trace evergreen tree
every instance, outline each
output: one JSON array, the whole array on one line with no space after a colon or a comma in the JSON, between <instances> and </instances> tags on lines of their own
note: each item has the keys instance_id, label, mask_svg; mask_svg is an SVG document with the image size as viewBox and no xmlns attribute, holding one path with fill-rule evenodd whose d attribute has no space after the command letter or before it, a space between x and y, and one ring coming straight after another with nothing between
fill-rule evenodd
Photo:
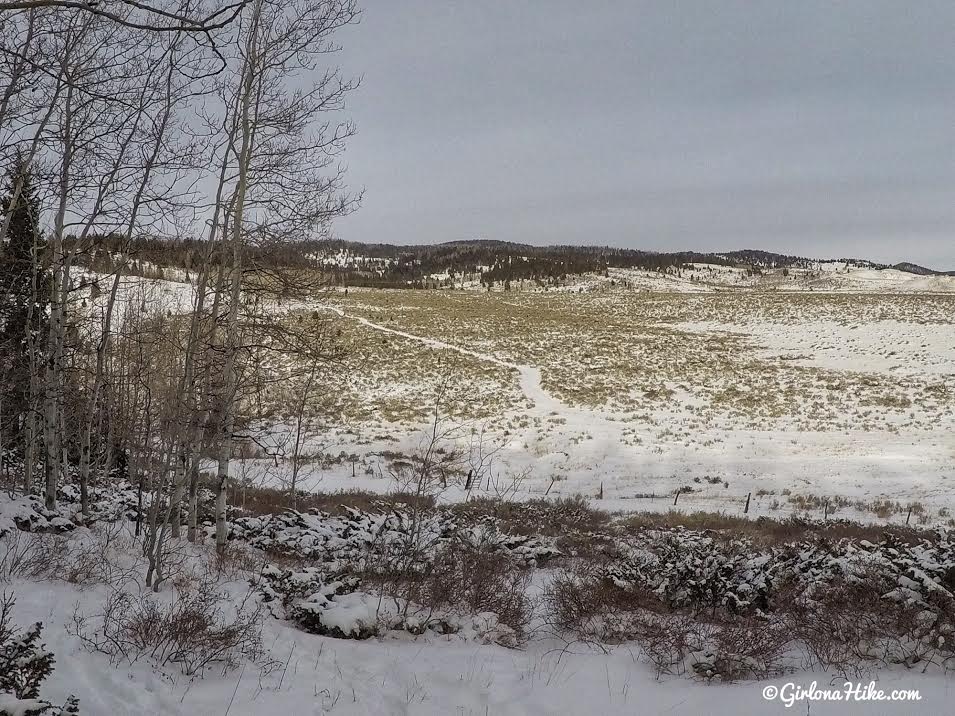
<instances>
[{"instance_id":1,"label":"evergreen tree","mask_svg":"<svg viewBox=\"0 0 955 716\"><path fill-rule=\"evenodd\" d=\"M37 622L24 632L19 631L12 621L12 612L15 601L13 595L5 593L0 598L0 694L3 698L0 716L16 714L24 716L76 716L80 713L78 700L73 696L69 697L63 707L58 707L40 698L40 688L44 680L53 672L54 656L40 641L42 623Z\"/></svg>"},{"instance_id":2,"label":"evergreen tree","mask_svg":"<svg viewBox=\"0 0 955 716\"><path fill-rule=\"evenodd\" d=\"M41 238L39 227L39 204L33 175L22 161L15 161L8 174L4 195L0 201L0 220L9 223L0 254L0 382L0 420L0 429L18 436L25 412L29 409L30 365L28 350L31 338L34 345L41 345L41 338L45 331L51 283L50 271L44 270L40 262ZM22 181L19 196L13 201L17 184Z\"/></svg>"}]
</instances>

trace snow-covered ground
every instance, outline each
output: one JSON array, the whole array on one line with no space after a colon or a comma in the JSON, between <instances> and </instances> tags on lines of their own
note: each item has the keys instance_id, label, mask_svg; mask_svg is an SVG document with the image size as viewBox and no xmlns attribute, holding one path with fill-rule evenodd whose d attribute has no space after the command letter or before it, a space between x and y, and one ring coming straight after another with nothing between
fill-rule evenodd
<instances>
[{"instance_id":1,"label":"snow-covered ground","mask_svg":"<svg viewBox=\"0 0 955 716\"><path fill-rule=\"evenodd\" d=\"M517 651L497 646L461 643L451 638L420 637L414 640L350 641L305 634L281 622L267 622L263 639L280 668L264 677L253 664L223 675L214 671L197 680L156 670L146 662L119 668L110 667L106 656L87 653L65 627L74 606L91 611L104 596L101 590L78 591L64 584L19 582L8 586L17 592L16 620L23 625L39 619L45 623L44 640L57 657L54 674L45 684L43 695L58 704L71 694L79 696L82 713L97 716L228 714L234 716L329 714L380 716L403 714L433 715L624 714L672 714L676 716L807 713L805 701L789 709L780 701L763 699L763 689L771 685L842 685L842 678L824 673L799 673L772 680L711 686L681 678L658 679L626 646L601 650L544 641ZM899 669L880 673L876 678L880 690L918 689L920 702L812 702L811 714L903 715L948 713L954 686L946 676L921 674L918 670ZM857 679L867 685L871 677Z\"/></svg>"},{"instance_id":2,"label":"snow-covered ground","mask_svg":"<svg viewBox=\"0 0 955 716\"><path fill-rule=\"evenodd\" d=\"M456 399L467 408L483 408L481 418L460 417L448 446L472 452L475 432L494 460L478 490L515 497L585 495L609 510L670 510L677 489L682 489L676 509L740 512L751 494L749 514L779 516L802 510L863 519L948 524L955 501L955 373L955 304L948 294L910 292L903 287L955 285L955 279L825 264L812 270L833 280L866 280L870 293L717 291L705 281L646 274L658 291L647 294L618 272L592 279L608 290L556 293L389 292L353 289L282 309L321 308L352 336L356 367L330 377L326 395L346 395L364 409L360 417L317 420L306 450L331 458L304 469L303 488L327 491L345 489L394 490L393 456L414 454L426 436L440 361L460 360ZM124 288L131 300L145 300L170 312L187 308L192 293L190 284L132 278ZM281 484L287 464L251 459L237 473L251 482ZM745 270L699 265L696 273L721 272L746 282ZM279 418L259 427L272 435L288 434L289 426ZM416 407L419 416L382 413L384 404ZM441 499L463 499L464 489L452 483ZM592 384L605 392L588 399Z\"/></svg>"},{"instance_id":3,"label":"snow-covered ground","mask_svg":"<svg viewBox=\"0 0 955 716\"><path fill-rule=\"evenodd\" d=\"M807 713L806 701L789 708L780 700L767 701L762 694L766 686L842 687L844 679L834 674L805 672L765 681L710 685L677 677L660 679L625 646L605 650L551 641L534 642L520 650L461 642L452 637L350 641L305 634L281 622L267 621L263 639L280 668L264 676L254 664L223 674L214 670L197 680L156 670L147 661L114 669L103 655L87 653L66 630L73 607L92 612L105 594L100 588L81 591L64 584L15 582L7 586L18 594L14 615L19 625L43 620L45 644L56 656L55 672L44 685L43 696L58 704L71 694L79 696L83 715L104 716L227 714L234 716L259 716L263 714L333 714L371 716L398 714L434 715L619 714L672 714L676 716ZM811 702L809 714L865 715L947 714L955 688L949 677L901 668L851 680L867 684L874 678L881 690L918 689L922 700L916 702Z\"/></svg>"},{"instance_id":4,"label":"snow-covered ground","mask_svg":"<svg viewBox=\"0 0 955 716\"><path fill-rule=\"evenodd\" d=\"M888 312L895 317L854 320L823 320L814 315L801 315L798 303L787 316L751 312L745 322L683 321L665 324L662 330L717 339L729 336L745 345L743 368L755 372L768 365L780 375L766 379L774 392L796 391L765 415L714 411L713 416L701 420L701 407L709 398L691 381L667 385L673 393L665 405L636 412L609 405L591 406L562 398L547 385L548 365L537 366L503 350L476 350L459 323L447 341L434 313L406 331L400 318L384 322L359 296L345 308L330 306L342 320L358 323L366 330L403 339L397 349L452 353L509 371L522 399L490 420L476 421L495 446L498 475L520 476L519 495L604 495L596 504L614 510L671 510L675 489L689 488L676 505L681 509L741 511L751 492L750 515L781 515L806 506L799 498L841 500L840 515L863 519L922 520L922 524L946 524L955 501L947 482L955 477L955 421L951 400L955 374L955 324L925 314L920 304ZM382 453L415 451L426 426L380 425L325 431L315 446L327 453L361 454L360 474L353 475L349 462L314 473L314 489L394 489ZM748 374L731 375L721 390L752 390L757 399L766 388L747 388ZM580 360L557 350L547 359L559 365ZM872 508L888 500L897 503L889 513ZM806 386L823 385L820 393L799 393ZM429 395L427 380L421 379L419 395ZM460 499L464 494L451 488L445 498ZM812 420L800 418L803 409L812 411ZM908 513L909 503L916 503L914 519ZM771 381L789 379L792 388ZM896 301L890 296L883 299L889 308ZM533 313L533 302L522 307Z\"/></svg>"},{"instance_id":5,"label":"snow-covered ground","mask_svg":"<svg viewBox=\"0 0 955 716\"><path fill-rule=\"evenodd\" d=\"M127 651L118 654L100 632L100 615L119 589L134 596L133 610L140 599L164 608L200 589L216 591L224 618L250 595L250 581L265 570L234 565L215 572L211 545L177 544L175 573L156 596L142 585L144 560L127 524L82 528L57 538L16 532L12 517L30 510L27 501L0 496L0 571L6 592L17 596L11 619L20 630L37 621L43 622L42 643L56 656L55 670L41 687L41 697L57 705L72 695L80 699L81 714L289 714L534 714L736 714L745 713L880 714L947 713L952 693L952 679L934 662L907 667L871 661L849 676L823 669L786 668L776 677L732 682L708 681L692 672L658 676L639 643L586 644L548 624L540 604L527 640L515 649L476 639L474 632L413 634L394 629L361 641L313 634L267 611L261 616L261 653L237 656L230 668L216 660L200 674L186 676L179 660L162 662L124 642ZM833 689L845 694L847 680L861 695L836 702L785 701L799 689ZM31 560L30 539L48 545L39 552L60 560L73 554L73 562L58 570ZM863 696L871 687L889 694L894 690L918 691L918 701L870 701ZM534 570L529 590L538 593L555 574L550 567ZM328 565L338 540L329 534L329 554L313 564ZM914 589L934 578L921 573L916 581L899 576ZM328 528L327 517L311 517L317 530ZM336 615L344 626L349 615ZM917 546L909 555L924 555ZM803 550L809 561L814 550ZM101 651L90 647L98 639Z\"/></svg>"},{"instance_id":6,"label":"snow-covered ground","mask_svg":"<svg viewBox=\"0 0 955 716\"><path fill-rule=\"evenodd\" d=\"M384 292L353 290L282 309L325 309L361 357L353 374L330 376L322 397L355 396L367 411L339 421L323 418L309 432L309 449L325 457L303 467L299 486L318 491L361 489L386 493L402 486L399 463L427 441L428 420L404 411L409 403L430 412L438 359L458 359L469 385L457 396L470 408L491 406L490 414L453 416L443 449L461 448L464 471L479 449L492 456L470 494L516 499L584 495L594 507L625 511L718 510L741 515L750 495L748 517L781 517L794 512L931 526L948 524L955 505L955 317L948 279L829 267L815 275L773 277L795 284L792 292L770 291L765 279L721 267L696 267L691 277L612 272L559 292ZM800 670L767 680L712 685L684 676L657 676L633 644L592 646L540 628L517 650L456 635L391 633L359 642L305 633L288 622L270 618L262 623L268 668L244 660L233 670L211 669L199 680L143 660L118 665L82 646L72 614L97 612L108 596L108 587L15 577L3 586L17 595L14 617L20 627L43 620L43 639L58 661L41 694L56 704L75 693L85 714L517 714L728 714L751 713L872 714L947 713L952 698L952 679L933 669L881 667L849 680L884 690L917 689L920 701L794 701L763 698L767 686L791 695L794 687L844 688L841 674ZM123 302L140 301L171 313L188 309L193 287L185 283L131 278L123 284ZM286 484L288 464L268 457L237 461L235 478L259 484ZM457 502L469 497L460 481L452 479L438 499ZM258 428L277 439L291 428L280 416ZM237 579L222 586L239 599L248 585ZM380 407L389 399L404 406L386 420Z\"/></svg>"},{"instance_id":7,"label":"snow-covered ground","mask_svg":"<svg viewBox=\"0 0 955 716\"><path fill-rule=\"evenodd\" d=\"M568 277L561 286L544 288L530 282L512 284L512 289L566 292L592 292L623 288L630 290L657 292L700 293L734 290L798 292L882 293L955 293L955 275L920 275L894 269L880 269L850 265L835 261L812 262L807 268L769 269L753 270L739 267L697 263L660 272L643 269L610 268L606 273ZM479 284L468 288L482 289Z\"/></svg>"}]
</instances>

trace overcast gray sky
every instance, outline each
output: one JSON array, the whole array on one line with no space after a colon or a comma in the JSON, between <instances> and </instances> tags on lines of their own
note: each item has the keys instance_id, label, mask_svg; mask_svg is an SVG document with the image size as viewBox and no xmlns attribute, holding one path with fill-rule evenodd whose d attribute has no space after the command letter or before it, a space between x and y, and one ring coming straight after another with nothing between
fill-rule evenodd
<instances>
[{"instance_id":1,"label":"overcast gray sky","mask_svg":"<svg viewBox=\"0 0 955 716\"><path fill-rule=\"evenodd\" d=\"M338 235L349 240L423 244L480 237L540 244L561 243L604 244L658 250L759 248L809 256L857 256L891 262L907 260L955 270L955 4L948 0L798 0L520 1L365 0L362 23L341 33L343 69L364 76L364 85L350 100L349 113L360 129L346 153L350 184L367 189L363 208L339 224Z\"/></svg>"}]
</instances>

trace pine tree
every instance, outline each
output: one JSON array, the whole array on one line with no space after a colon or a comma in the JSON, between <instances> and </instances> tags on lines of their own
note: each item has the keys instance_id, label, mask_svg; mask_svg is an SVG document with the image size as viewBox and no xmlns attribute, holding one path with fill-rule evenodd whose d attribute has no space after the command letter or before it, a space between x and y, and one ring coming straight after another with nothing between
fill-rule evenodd
<instances>
[{"instance_id":1,"label":"pine tree","mask_svg":"<svg viewBox=\"0 0 955 716\"><path fill-rule=\"evenodd\" d=\"M0 427L18 437L26 411L30 409L30 372L29 346L41 344L40 338L45 332L51 281L49 272L43 269L40 262L41 236L39 228L39 204L33 175L22 161L15 161L8 173L4 196L0 200L0 220L8 226L0 253L0 381L0 411Z\"/></svg>"},{"instance_id":2,"label":"pine tree","mask_svg":"<svg viewBox=\"0 0 955 716\"><path fill-rule=\"evenodd\" d=\"M76 716L80 713L78 700L73 696L69 696L63 707L54 706L49 702L40 698L41 683L53 672L54 656L40 641L42 623L37 622L24 632L20 632L12 622L12 612L15 601L13 595L5 593L0 598L0 703L0 716Z\"/></svg>"}]
</instances>

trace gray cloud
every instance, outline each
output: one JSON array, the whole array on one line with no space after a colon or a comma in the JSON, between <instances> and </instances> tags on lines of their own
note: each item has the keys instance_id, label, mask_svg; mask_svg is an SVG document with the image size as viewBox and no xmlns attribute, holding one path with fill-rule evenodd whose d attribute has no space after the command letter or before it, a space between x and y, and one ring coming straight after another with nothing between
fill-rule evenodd
<instances>
[{"instance_id":1,"label":"gray cloud","mask_svg":"<svg viewBox=\"0 0 955 716\"><path fill-rule=\"evenodd\" d=\"M349 104L360 131L345 155L351 183L367 188L363 209L340 223L339 234L346 239L408 243L485 237L534 243L596 243L662 250L756 248L823 256L859 255L885 261L909 260L955 269L955 4L925 0L915 3L868 0L606 2L454 2L365 0L363 22L342 35L344 69L364 75L364 84Z\"/></svg>"}]
</instances>

